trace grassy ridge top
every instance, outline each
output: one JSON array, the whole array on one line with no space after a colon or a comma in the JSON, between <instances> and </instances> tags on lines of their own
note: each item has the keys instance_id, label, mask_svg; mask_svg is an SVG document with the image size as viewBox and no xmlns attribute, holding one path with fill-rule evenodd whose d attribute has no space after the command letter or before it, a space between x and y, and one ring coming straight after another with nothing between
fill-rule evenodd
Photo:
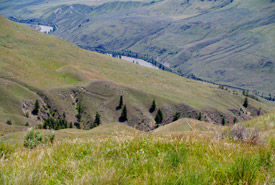
<instances>
[{"instance_id":1,"label":"grassy ridge top","mask_svg":"<svg viewBox=\"0 0 275 185\"><path fill-rule=\"evenodd\" d=\"M219 130L219 126L209 123L196 120L187 118L185 118L176 121L164 126L157 128L154 132L154 133L159 134L166 134L170 135L181 134L185 132L191 131L198 132L212 131L213 133L216 129L217 132Z\"/></svg>"}]
</instances>

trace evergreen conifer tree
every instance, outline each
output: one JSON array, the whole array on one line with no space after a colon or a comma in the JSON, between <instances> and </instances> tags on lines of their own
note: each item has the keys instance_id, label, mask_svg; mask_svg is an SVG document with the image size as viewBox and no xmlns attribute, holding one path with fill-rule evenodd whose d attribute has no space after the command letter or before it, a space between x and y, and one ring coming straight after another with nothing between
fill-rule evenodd
<instances>
[{"instance_id":1,"label":"evergreen conifer tree","mask_svg":"<svg viewBox=\"0 0 275 185\"><path fill-rule=\"evenodd\" d=\"M173 117L173 121L177 121L180 117L182 115L178 112L177 111Z\"/></svg>"},{"instance_id":2,"label":"evergreen conifer tree","mask_svg":"<svg viewBox=\"0 0 275 185\"><path fill-rule=\"evenodd\" d=\"M38 100L35 101L35 106L32 112L35 116L36 115L39 113L40 105Z\"/></svg>"},{"instance_id":3,"label":"evergreen conifer tree","mask_svg":"<svg viewBox=\"0 0 275 185\"><path fill-rule=\"evenodd\" d=\"M156 108L156 104L155 99L154 99L151 106L149 110L150 113L154 112Z\"/></svg>"},{"instance_id":4,"label":"evergreen conifer tree","mask_svg":"<svg viewBox=\"0 0 275 185\"><path fill-rule=\"evenodd\" d=\"M97 127L98 126L101 124L101 118L99 117L101 117L99 113L97 112L95 118L94 123Z\"/></svg>"},{"instance_id":5,"label":"evergreen conifer tree","mask_svg":"<svg viewBox=\"0 0 275 185\"><path fill-rule=\"evenodd\" d=\"M198 118L198 120L201 120L202 119L202 115L200 111Z\"/></svg>"},{"instance_id":6,"label":"evergreen conifer tree","mask_svg":"<svg viewBox=\"0 0 275 185\"><path fill-rule=\"evenodd\" d=\"M123 104L123 96L121 94L119 104L117 108L120 109L122 108Z\"/></svg>"},{"instance_id":7,"label":"evergreen conifer tree","mask_svg":"<svg viewBox=\"0 0 275 185\"><path fill-rule=\"evenodd\" d=\"M78 122L81 122L82 117L81 113L82 115L83 109L81 105L82 104L78 104L77 107L77 113L76 117Z\"/></svg>"},{"instance_id":8,"label":"evergreen conifer tree","mask_svg":"<svg viewBox=\"0 0 275 185\"><path fill-rule=\"evenodd\" d=\"M127 108L125 104L124 107L123 107L121 115L119 119L121 122L127 121L128 119L127 112Z\"/></svg>"},{"instance_id":9,"label":"evergreen conifer tree","mask_svg":"<svg viewBox=\"0 0 275 185\"><path fill-rule=\"evenodd\" d=\"M222 123L223 127L225 124L225 118L223 116Z\"/></svg>"},{"instance_id":10,"label":"evergreen conifer tree","mask_svg":"<svg viewBox=\"0 0 275 185\"><path fill-rule=\"evenodd\" d=\"M156 115L155 120L157 125L161 123L162 123L163 119L163 114L161 110L162 109L158 109L158 111Z\"/></svg>"},{"instance_id":11,"label":"evergreen conifer tree","mask_svg":"<svg viewBox=\"0 0 275 185\"><path fill-rule=\"evenodd\" d=\"M237 118L235 117L233 121L234 124L237 123Z\"/></svg>"},{"instance_id":12,"label":"evergreen conifer tree","mask_svg":"<svg viewBox=\"0 0 275 185\"><path fill-rule=\"evenodd\" d=\"M246 109L248 106L248 98L246 96L243 104L243 105Z\"/></svg>"}]
</instances>

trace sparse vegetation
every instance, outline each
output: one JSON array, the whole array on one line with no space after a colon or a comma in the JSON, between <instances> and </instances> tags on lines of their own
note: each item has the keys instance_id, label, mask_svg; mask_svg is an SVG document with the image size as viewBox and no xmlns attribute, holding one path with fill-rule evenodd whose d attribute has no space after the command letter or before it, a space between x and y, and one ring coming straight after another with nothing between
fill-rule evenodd
<instances>
[{"instance_id":1,"label":"sparse vegetation","mask_svg":"<svg viewBox=\"0 0 275 185\"><path fill-rule=\"evenodd\" d=\"M0 184L218 184L275 184L275 114L270 114L236 124L237 120L249 119L258 113L258 115L275 110L273 103L244 92L245 97L237 94L234 90L221 86L222 90L211 84L186 79L174 74L142 67L128 62L80 49L74 45L58 38L43 34L11 22L0 16L0 72L1 76L0 81ZM46 22L49 17L54 25L55 14L60 19L56 25L60 25L59 34L68 22L62 16L77 18L78 30L84 31L78 36L87 43L92 35L97 47L88 49L100 49L120 47L111 55L121 57L120 50L131 55L148 59L161 70L170 70L165 65L153 59L156 55L161 62L168 61L168 66L176 69L179 74L190 73L190 78L199 79L195 75L208 75L211 80L214 71L214 80L228 80L228 85L241 82L246 89L245 83L252 75L245 72L252 69L257 74L267 71L273 76L273 61L268 46L262 47L266 42L274 43L269 24L273 17L263 13L273 11L271 2L241 1L226 7L232 0L214 1L173 1L175 12L169 1L155 1L107 2L104 6L72 4L60 6L60 2L46 1L41 4L48 3L42 17L39 3L34 3L37 7L29 11L30 1L27 6L14 1L4 1L0 3L0 13L5 7L6 3L15 3L11 7L15 10L19 7L24 8L20 17L32 12ZM99 45L100 42L108 40L111 34L131 34L124 37L111 37L116 42L122 38L123 42ZM237 74L239 69L243 68L241 61L245 61L245 70L242 78L227 76ZM132 15L143 11L142 7L146 5L146 14L135 20L131 20ZM101 37L87 33L88 37L82 37L86 27L88 32L96 28ZM121 9L124 14L117 19L108 19L108 11L116 12L111 15L118 15ZM255 80L257 87L266 87L265 83L274 84L267 80L273 77L265 75L266 81L261 83ZM106 24L108 29L101 29L97 26L89 26L90 22ZM197 70L196 74L191 74L194 69L200 69L203 62L209 64L203 71ZM87 17L97 15L98 20L82 17L82 12L88 12ZM172 40L168 49L163 41L167 41L175 35L178 39ZM214 21L226 20L223 26L215 26ZM144 31L149 37L142 37L134 30ZM143 50L140 46L150 42L150 48ZM146 15L163 14L154 20ZM245 21L238 13L239 9L245 12ZM259 15L265 18L265 22L250 15ZM59 8L49 8L52 2L57 3ZM124 28L127 24L133 30L127 33ZM107 19L102 23L99 17L102 13ZM202 19L208 21L199 21L204 14L212 15ZM28 129L29 124L42 130ZM73 127L87 129L89 126L94 129L86 130L73 129ZM258 54L259 48L264 48L264 54ZM217 124L204 122L198 120L211 120ZM234 27L227 25L233 21L237 22ZM204 4L205 8L199 9L197 4ZM228 60L233 71L223 67L228 66ZM165 4L165 11L157 11ZM149 109L152 97L156 97L157 104L154 99ZM247 50L248 58L241 54ZM52 132L45 129L54 129L59 131ZM229 125L235 116L234 125ZM67 129L67 118L71 129ZM103 120L110 123L101 123L101 115ZM256 60L254 64L247 59ZM188 116L195 119L180 118ZM143 57L138 51L145 52ZM187 21L180 21L183 16ZM250 34L243 34L245 29ZM214 14L217 9L220 15ZM186 66L180 65L183 60ZM137 12L131 8L139 8ZM72 34L81 33L76 30ZM173 44L181 39L181 43ZM151 133L139 131L143 129ZM232 56L238 55L238 60ZM192 64L196 59L197 65ZM123 22L123 27L118 26ZM173 23L169 23L172 17ZM173 123L167 124L173 119Z\"/></svg>"}]
</instances>

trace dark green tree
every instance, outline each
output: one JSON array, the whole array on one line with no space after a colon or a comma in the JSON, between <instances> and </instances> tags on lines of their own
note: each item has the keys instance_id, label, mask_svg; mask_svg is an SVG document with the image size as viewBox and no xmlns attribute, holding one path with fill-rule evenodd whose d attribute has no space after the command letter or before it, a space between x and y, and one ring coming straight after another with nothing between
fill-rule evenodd
<instances>
[{"instance_id":1,"label":"dark green tree","mask_svg":"<svg viewBox=\"0 0 275 185\"><path fill-rule=\"evenodd\" d=\"M78 122L81 122L83 109L81 105L82 104L78 104L76 110L77 108L77 113L76 117Z\"/></svg>"},{"instance_id":2,"label":"dark green tree","mask_svg":"<svg viewBox=\"0 0 275 185\"><path fill-rule=\"evenodd\" d=\"M149 110L150 113L153 113L154 112L156 108L156 103L154 99L152 103L152 104Z\"/></svg>"},{"instance_id":3,"label":"dark green tree","mask_svg":"<svg viewBox=\"0 0 275 185\"><path fill-rule=\"evenodd\" d=\"M198 120L201 120L202 119L202 115L200 111L198 118Z\"/></svg>"},{"instance_id":4,"label":"dark green tree","mask_svg":"<svg viewBox=\"0 0 275 185\"><path fill-rule=\"evenodd\" d=\"M97 111L96 114L94 122L95 125L98 126L101 124L101 117L99 113Z\"/></svg>"},{"instance_id":5,"label":"dark green tree","mask_svg":"<svg viewBox=\"0 0 275 185\"><path fill-rule=\"evenodd\" d=\"M73 128L73 125L71 121L69 127L69 128Z\"/></svg>"},{"instance_id":6,"label":"dark green tree","mask_svg":"<svg viewBox=\"0 0 275 185\"><path fill-rule=\"evenodd\" d=\"M237 118L235 117L233 121L234 124L237 123Z\"/></svg>"},{"instance_id":7,"label":"dark green tree","mask_svg":"<svg viewBox=\"0 0 275 185\"><path fill-rule=\"evenodd\" d=\"M261 114L261 107L260 107L257 112L257 115L260 116Z\"/></svg>"},{"instance_id":8,"label":"dark green tree","mask_svg":"<svg viewBox=\"0 0 275 185\"><path fill-rule=\"evenodd\" d=\"M173 121L177 121L180 117L182 115L178 112L177 111L173 117Z\"/></svg>"},{"instance_id":9,"label":"dark green tree","mask_svg":"<svg viewBox=\"0 0 275 185\"><path fill-rule=\"evenodd\" d=\"M9 120L5 123L8 125L12 125L12 124L11 120Z\"/></svg>"},{"instance_id":10,"label":"dark green tree","mask_svg":"<svg viewBox=\"0 0 275 185\"><path fill-rule=\"evenodd\" d=\"M63 112L63 119L66 119L66 114L67 113Z\"/></svg>"},{"instance_id":11,"label":"dark green tree","mask_svg":"<svg viewBox=\"0 0 275 185\"><path fill-rule=\"evenodd\" d=\"M126 105L124 105L121 115L119 119L119 121L123 122L128 120L127 113L127 109Z\"/></svg>"},{"instance_id":12,"label":"dark green tree","mask_svg":"<svg viewBox=\"0 0 275 185\"><path fill-rule=\"evenodd\" d=\"M119 104L117 108L117 109L121 109L123 105L123 96L121 94Z\"/></svg>"},{"instance_id":13,"label":"dark green tree","mask_svg":"<svg viewBox=\"0 0 275 185\"><path fill-rule=\"evenodd\" d=\"M40 105L38 100L35 101L35 106L32 112L35 116L36 115L39 113Z\"/></svg>"},{"instance_id":14,"label":"dark green tree","mask_svg":"<svg viewBox=\"0 0 275 185\"><path fill-rule=\"evenodd\" d=\"M158 109L158 111L155 118L156 123L158 126L161 122L162 124L163 118L163 114L161 110L162 109Z\"/></svg>"},{"instance_id":15,"label":"dark green tree","mask_svg":"<svg viewBox=\"0 0 275 185\"><path fill-rule=\"evenodd\" d=\"M243 104L243 105L246 109L248 106L248 98L246 96Z\"/></svg>"},{"instance_id":16,"label":"dark green tree","mask_svg":"<svg viewBox=\"0 0 275 185\"><path fill-rule=\"evenodd\" d=\"M225 123L225 118L223 116L222 123L221 123L224 127Z\"/></svg>"}]
</instances>

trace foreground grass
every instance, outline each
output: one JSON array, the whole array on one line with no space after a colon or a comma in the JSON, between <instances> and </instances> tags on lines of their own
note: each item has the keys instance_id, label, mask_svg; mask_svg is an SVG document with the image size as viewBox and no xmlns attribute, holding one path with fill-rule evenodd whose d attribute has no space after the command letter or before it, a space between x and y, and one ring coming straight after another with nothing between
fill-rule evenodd
<instances>
[{"instance_id":1,"label":"foreground grass","mask_svg":"<svg viewBox=\"0 0 275 185\"><path fill-rule=\"evenodd\" d=\"M80 139L60 138L52 145L48 146L41 146L32 150L26 149L21 146L10 145L2 143L0 147L2 155L0 163L0 183L3 184L254 184L275 183L275 161L274 157L275 153L275 142L271 140L264 145L250 145L238 143L228 140L222 140L205 136L190 132L182 136L170 137L145 135L139 136L113 136L84 138Z\"/></svg>"}]
</instances>

